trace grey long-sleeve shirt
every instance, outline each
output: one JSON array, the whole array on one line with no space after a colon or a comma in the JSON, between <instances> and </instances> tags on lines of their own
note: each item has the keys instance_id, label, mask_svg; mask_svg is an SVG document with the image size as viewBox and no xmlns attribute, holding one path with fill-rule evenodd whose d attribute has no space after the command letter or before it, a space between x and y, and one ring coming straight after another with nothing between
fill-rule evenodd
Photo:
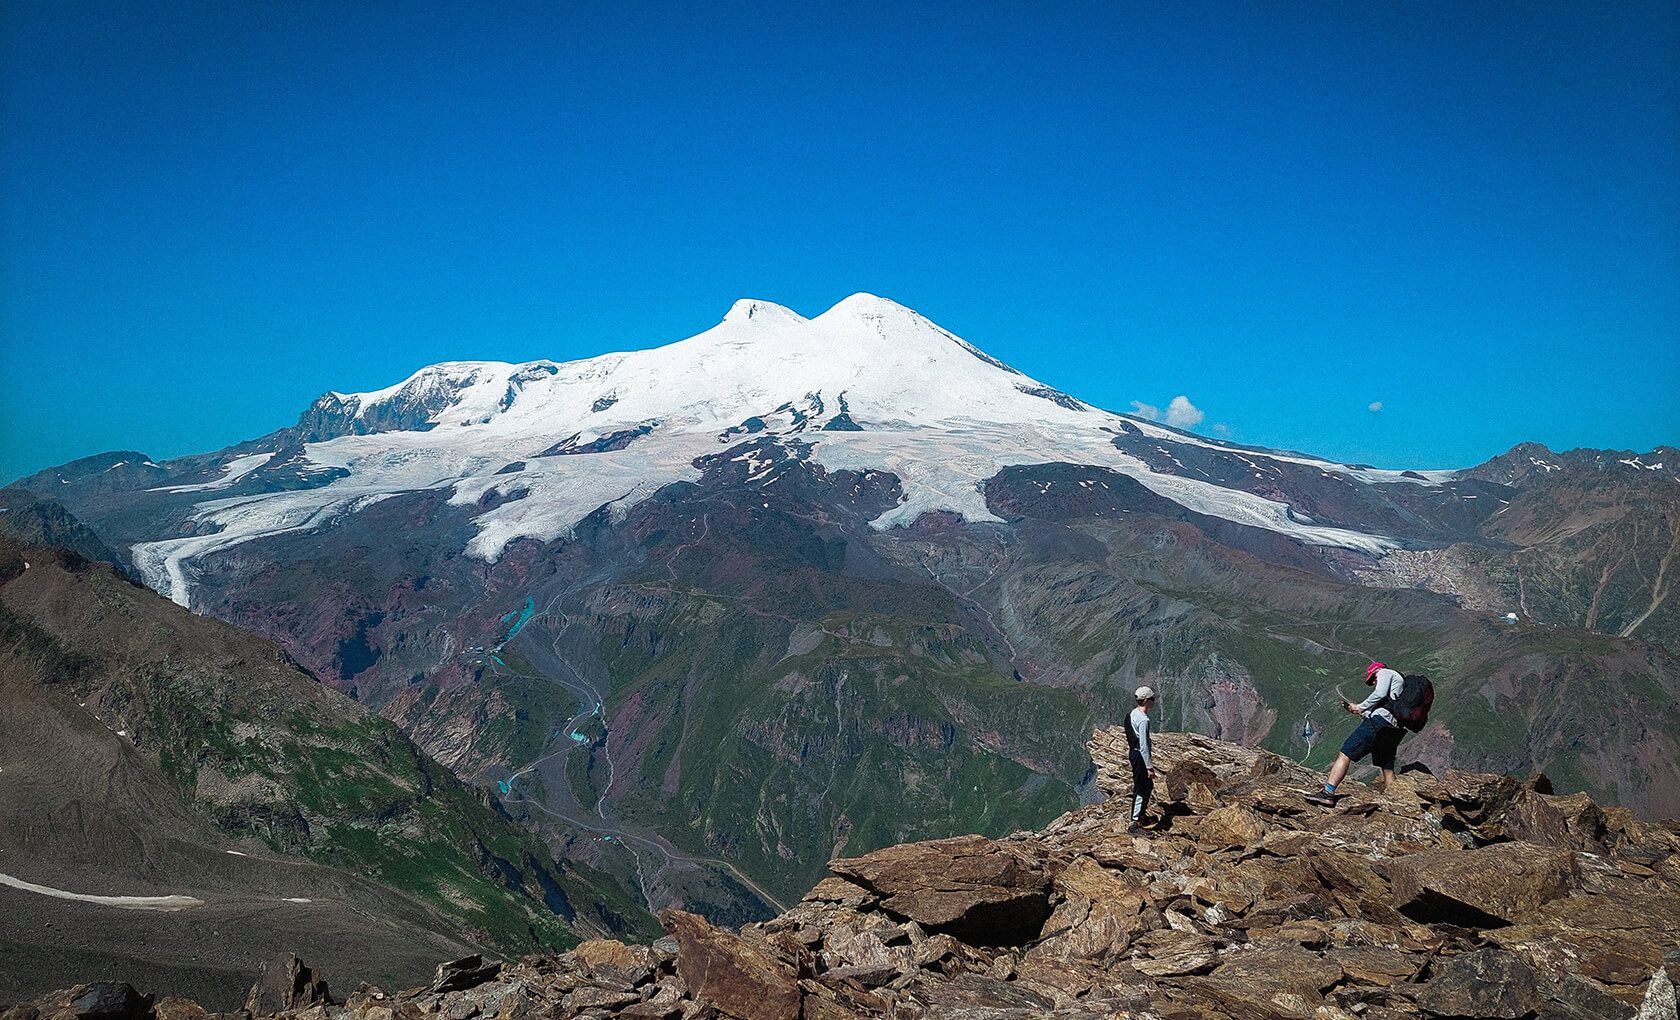
<instances>
[{"instance_id":1,"label":"grey long-sleeve shirt","mask_svg":"<svg viewBox=\"0 0 1680 1020\"><path fill-rule=\"evenodd\" d=\"M1367 718L1377 718L1386 724L1392 726L1400 726L1399 722L1386 706L1386 702L1398 696L1402 691L1404 679L1401 673L1385 667L1377 671L1375 685L1370 695L1355 707Z\"/></svg>"}]
</instances>

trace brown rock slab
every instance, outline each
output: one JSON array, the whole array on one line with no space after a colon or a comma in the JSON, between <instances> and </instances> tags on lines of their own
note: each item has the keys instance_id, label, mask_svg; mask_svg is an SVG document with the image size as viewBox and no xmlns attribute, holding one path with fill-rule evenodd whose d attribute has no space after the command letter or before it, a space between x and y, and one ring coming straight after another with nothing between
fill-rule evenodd
<instances>
[{"instance_id":1,"label":"brown rock slab","mask_svg":"<svg viewBox=\"0 0 1680 1020\"><path fill-rule=\"evenodd\" d=\"M1198 834L1198 842L1206 847L1220 849L1253 846L1264 836L1267 830L1266 822L1253 810L1238 803L1214 809L1203 818Z\"/></svg>"},{"instance_id":2,"label":"brown rock slab","mask_svg":"<svg viewBox=\"0 0 1680 1020\"><path fill-rule=\"evenodd\" d=\"M580 960L591 970L603 964L613 966L622 970L630 970L635 964L635 960L627 946L618 940L592 939L580 943L574 951Z\"/></svg>"},{"instance_id":3,"label":"brown rock slab","mask_svg":"<svg viewBox=\"0 0 1680 1020\"><path fill-rule=\"evenodd\" d=\"M954 1010L967 1007L1011 1008L1029 1010L1046 1010L1054 1007L1054 1000L1048 996L1009 982L977 974L967 973L946 982L942 982L926 991L923 995L930 1005Z\"/></svg>"},{"instance_id":4,"label":"brown rock slab","mask_svg":"<svg viewBox=\"0 0 1680 1020\"><path fill-rule=\"evenodd\" d=\"M1376 946L1358 946L1330 950L1325 957L1340 967L1348 981L1360 985L1386 987L1409 980L1423 967L1426 957L1412 955L1399 950Z\"/></svg>"},{"instance_id":5,"label":"brown rock slab","mask_svg":"<svg viewBox=\"0 0 1680 1020\"><path fill-rule=\"evenodd\" d=\"M1333 899L1351 917L1357 917L1383 925L1400 926L1406 921L1389 903L1390 884L1372 868L1369 860L1362 856L1342 851L1316 849L1304 857L1305 863L1330 891Z\"/></svg>"},{"instance_id":6,"label":"brown rock slab","mask_svg":"<svg viewBox=\"0 0 1680 1020\"><path fill-rule=\"evenodd\" d=\"M1505 836L1514 840L1558 848L1576 849L1570 838L1568 822L1563 812L1541 794L1524 789L1515 796L1505 815L1503 827Z\"/></svg>"},{"instance_id":7,"label":"brown rock slab","mask_svg":"<svg viewBox=\"0 0 1680 1020\"><path fill-rule=\"evenodd\" d=\"M156 1020L205 1020L209 1013L195 1001L179 997L169 996L158 1001L152 1012Z\"/></svg>"},{"instance_id":8,"label":"brown rock slab","mask_svg":"<svg viewBox=\"0 0 1680 1020\"><path fill-rule=\"evenodd\" d=\"M1209 937L1187 933L1172 932L1161 938L1156 938L1161 932L1151 936L1150 940L1153 944L1141 949L1135 946L1131 965L1141 973L1157 978L1201 973L1212 970L1221 960L1221 944Z\"/></svg>"},{"instance_id":9,"label":"brown rock slab","mask_svg":"<svg viewBox=\"0 0 1680 1020\"><path fill-rule=\"evenodd\" d=\"M828 902L851 906L857 906L875 897L869 890L844 878L830 876L819 881L802 899L806 902Z\"/></svg>"},{"instance_id":10,"label":"brown rock slab","mask_svg":"<svg viewBox=\"0 0 1680 1020\"><path fill-rule=\"evenodd\" d=\"M639 1001L639 996L633 992L587 985L575 989L566 996L564 1002L567 1008L574 1010L583 1010L596 1008L616 1011Z\"/></svg>"},{"instance_id":11,"label":"brown rock slab","mask_svg":"<svg viewBox=\"0 0 1680 1020\"><path fill-rule=\"evenodd\" d=\"M1680 945L1680 928L1673 924L1674 896L1641 892L1614 896L1573 896L1548 903L1540 912L1542 918L1556 926L1615 931L1653 932L1658 941L1665 945Z\"/></svg>"},{"instance_id":12,"label":"brown rock slab","mask_svg":"<svg viewBox=\"0 0 1680 1020\"><path fill-rule=\"evenodd\" d=\"M1423 851L1396 859L1389 868L1395 908L1415 920L1484 928L1516 923L1548 902L1566 895L1579 884L1580 871L1571 852L1521 843L1500 843L1476 849Z\"/></svg>"},{"instance_id":13,"label":"brown rock slab","mask_svg":"<svg viewBox=\"0 0 1680 1020\"><path fill-rule=\"evenodd\" d=\"M884 909L913 920L929 930L948 933L972 944L1015 945L1036 937L1050 914L1050 880L1040 864L1019 850L977 835L886 848L859 858L830 861L831 870L881 896Z\"/></svg>"},{"instance_id":14,"label":"brown rock slab","mask_svg":"<svg viewBox=\"0 0 1680 1020\"><path fill-rule=\"evenodd\" d=\"M1187 979L1183 983L1183 989L1200 1005L1211 1007L1211 1011L1201 1013L1203 1017L1231 1017L1243 1020L1317 1020L1320 1015L1314 1011L1322 1006L1323 998L1315 993L1310 997L1297 992L1280 991L1268 986L1252 984L1246 981L1207 977Z\"/></svg>"},{"instance_id":15,"label":"brown rock slab","mask_svg":"<svg viewBox=\"0 0 1680 1020\"><path fill-rule=\"evenodd\" d=\"M1016 976L1017 981L1030 981L1037 985L1047 987L1069 997L1076 997L1090 990L1093 977L1092 969L1060 961L1030 956L1020 962Z\"/></svg>"},{"instance_id":16,"label":"brown rock slab","mask_svg":"<svg viewBox=\"0 0 1680 1020\"><path fill-rule=\"evenodd\" d=\"M815 982L811 982L805 986L809 989L802 1002L802 1020L867 1020L879 1014L873 1011L863 1011L853 1006L832 990L823 987Z\"/></svg>"},{"instance_id":17,"label":"brown rock slab","mask_svg":"<svg viewBox=\"0 0 1680 1020\"><path fill-rule=\"evenodd\" d=\"M698 915L669 909L660 914L661 925L680 942L677 963L678 973L695 999L713 1001L721 1012L745 1020L788 1020L799 1015L801 997L796 974L780 960L743 939L714 927Z\"/></svg>"},{"instance_id":18,"label":"brown rock slab","mask_svg":"<svg viewBox=\"0 0 1680 1020\"><path fill-rule=\"evenodd\" d=\"M1249 949L1228 951L1222 955L1222 961L1210 976L1219 981L1241 982L1268 993L1287 992L1318 998L1343 978L1343 969L1335 960L1306 949L1286 950Z\"/></svg>"}]
</instances>

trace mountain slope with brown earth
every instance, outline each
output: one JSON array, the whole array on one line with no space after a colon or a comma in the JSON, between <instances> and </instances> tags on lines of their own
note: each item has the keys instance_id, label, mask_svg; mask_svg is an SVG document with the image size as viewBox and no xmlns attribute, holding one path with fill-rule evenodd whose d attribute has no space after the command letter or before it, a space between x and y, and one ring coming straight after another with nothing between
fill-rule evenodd
<instances>
[{"instance_id":1,"label":"mountain slope with brown earth","mask_svg":"<svg viewBox=\"0 0 1680 1020\"><path fill-rule=\"evenodd\" d=\"M615 903L613 884L553 863L541 846L417 749L393 726L304 674L278 646L215 620L194 616L142 586L60 547L24 546L0 537L0 876L0 991L13 996L51 986L65 970L94 966L222 1003L248 983L248 968L280 947L306 939L334 967L351 960L393 981L422 972L436 957L483 946L505 951L571 945L573 924L587 933L639 931L635 906ZM186 896L199 902L159 912L89 898Z\"/></svg>"},{"instance_id":2,"label":"mountain slope with brown earth","mask_svg":"<svg viewBox=\"0 0 1680 1020\"><path fill-rule=\"evenodd\" d=\"M1095 733L1089 745L1100 780L1114 799L1066 813L1041 831L996 839L968 836L901 846L831 862L833 873L777 919L728 932L680 910L661 916L668 935L647 947L597 939L560 955L536 954L504 966L471 957L440 966L432 983L402 992L362 984L340 1004L319 1001L320 987L293 980L277 998L256 986L250 1005L290 1020L426 1020L437 1017L795 1020L1024 1020L1055 1017L1082 1020L1350 1020L1497 1018L1504 1020L1675 1020L1680 959L1680 821L1649 822L1576 794L1556 795L1543 775L1525 782L1494 774L1406 772L1385 792L1349 782L1336 809L1313 808L1300 797L1319 778L1275 755L1191 735L1160 734L1156 753L1164 772L1155 834L1128 836L1123 736L1111 729ZM130 989L83 985L17 1005L4 1020L198 1020L197 1007L177 999L153 1004ZM275 973L309 975L283 960ZM119 1002L120 1008L96 1015L98 1002Z\"/></svg>"},{"instance_id":3,"label":"mountain slope with brown earth","mask_svg":"<svg viewBox=\"0 0 1680 1020\"><path fill-rule=\"evenodd\" d=\"M1454 543L1440 548L1394 552L1368 574L1375 580L1451 593L1469 607L1510 613L1545 624L1583 628L1621 636L1635 636L1680 652L1680 598L1674 594L1680 566L1680 486L1671 478L1680 450L1665 447L1649 452L1577 450L1559 454L1537 444L1524 444L1463 474L1500 488L1499 509L1479 524L1482 541Z\"/></svg>"}]
</instances>

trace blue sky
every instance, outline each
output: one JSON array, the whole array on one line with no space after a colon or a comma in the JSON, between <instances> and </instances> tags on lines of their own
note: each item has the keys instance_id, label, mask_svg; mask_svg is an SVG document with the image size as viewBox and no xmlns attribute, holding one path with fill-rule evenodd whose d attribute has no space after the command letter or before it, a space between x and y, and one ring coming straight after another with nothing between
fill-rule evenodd
<instances>
[{"instance_id":1,"label":"blue sky","mask_svg":"<svg viewBox=\"0 0 1680 1020\"><path fill-rule=\"evenodd\" d=\"M1390 467L1468 467L1523 441L1638 450L1680 442L1680 20L1673 3L982 4L972 3L64 3L5 0L0 26L0 481L103 449L137 449L159 458L208 450L287 426L320 392L379 389L437 360L573 358L673 341L710 327L739 296L774 300L810 316L857 290L897 299L1028 374L1111 410L1187 401L1205 434Z\"/></svg>"}]
</instances>

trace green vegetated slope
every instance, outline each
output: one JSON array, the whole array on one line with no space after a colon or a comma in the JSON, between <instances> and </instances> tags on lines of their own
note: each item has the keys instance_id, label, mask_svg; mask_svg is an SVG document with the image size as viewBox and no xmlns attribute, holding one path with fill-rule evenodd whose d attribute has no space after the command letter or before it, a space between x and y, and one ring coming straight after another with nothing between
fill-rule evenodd
<instances>
[{"instance_id":1,"label":"green vegetated slope","mask_svg":"<svg viewBox=\"0 0 1680 1020\"><path fill-rule=\"evenodd\" d=\"M371 715L297 669L279 647L213 620L195 616L104 568L60 550L0 545L7 640L14 655L28 656L47 679L162 770L184 800L230 837L257 837L271 850L344 868L412 896L458 933L500 952L570 945L577 940L566 920L574 911L570 901L595 897L590 883L553 862L538 842L491 809L491 802L426 757L390 722Z\"/></svg>"},{"instance_id":2,"label":"green vegetated slope","mask_svg":"<svg viewBox=\"0 0 1680 1020\"><path fill-rule=\"evenodd\" d=\"M897 601L893 614L814 604L807 576L782 579L808 591L801 599L773 584L739 596L679 591L655 584L608 588L594 600L601 655L615 683L609 715L624 739L613 743L613 795L620 811L648 822L694 854L728 859L784 898L796 898L823 875L826 860L900 842L975 831L994 835L1042 823L1077 803L1073 788L1089 766L1083 747L1092 717L1072 694L1002 677L937 589L901 590L831 575L820 577L822 600L846 605L889 595ZM597 754L572 774L597 797L604 779Z\"/></svg>"}]
</instances>

